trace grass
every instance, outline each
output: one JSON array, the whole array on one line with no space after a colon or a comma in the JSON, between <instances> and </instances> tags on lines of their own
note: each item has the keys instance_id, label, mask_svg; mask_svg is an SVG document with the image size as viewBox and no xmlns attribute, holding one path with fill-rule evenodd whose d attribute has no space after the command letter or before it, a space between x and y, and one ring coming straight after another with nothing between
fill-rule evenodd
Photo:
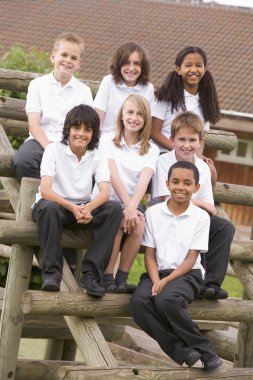
<instances>
[{"instance_id":1,"label":"grass","mask_svg":"<svg viewBox=\"0 0 253 380\"><path fill-rule=\"evenodd\" d=\"M222 288L226 289L229 293L229 297L234 298L242 298L243 291L243 287L238 279L232 276L226 276L224 281L222 285ZM139 280L141 274L147 270L145 270L144 261L144 255L142 254L138 254L133 265L129 274L129 277L128 282L131 283L138 284Z\"/></svg>"}]
</instances>

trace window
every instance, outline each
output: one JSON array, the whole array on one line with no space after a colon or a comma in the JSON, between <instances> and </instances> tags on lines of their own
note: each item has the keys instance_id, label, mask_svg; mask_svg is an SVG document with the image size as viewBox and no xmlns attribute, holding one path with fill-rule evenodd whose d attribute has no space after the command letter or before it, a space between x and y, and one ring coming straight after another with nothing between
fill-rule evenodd
<instances>
[{"instance_id":1,"label":"window","mask_svg":"<svg viewBox=\"0 0 253 380\"><path fill-rule=\"evenodd\" d=\"M225 151L219 150L217 151L216 160L219 161L229 162L234 163L248 165L253 166L253 141L248 140L238 139L238 143L236 148L232 151Z\"/></svg>"}]
</instances>

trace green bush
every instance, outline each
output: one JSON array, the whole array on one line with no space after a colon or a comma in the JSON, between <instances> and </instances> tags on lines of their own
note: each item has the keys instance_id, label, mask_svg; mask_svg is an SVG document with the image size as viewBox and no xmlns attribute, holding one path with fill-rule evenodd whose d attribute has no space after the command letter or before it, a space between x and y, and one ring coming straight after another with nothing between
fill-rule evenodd
<instances>
[{"instance_id":1,"label":"green bush","mask_svg":"<svg viewBox=\"0 0 253 380\"><path fill-rule=\"evenodd\" d=\"M39 50L35 48L30 49L24 45L14 44L0 59L0 66L1 68L40 73L46 73L51 70L50 65L49 53L44 52ZM0 258L0 286L3 287L5 286L7 273L8 269L8 259ZM33 289L39 289L41 282L40 270L37 268L33 268L31 277L30 288ZM0 96L4 96L21 99L26 99L26 92L18 92L0 89ZM22 143L23 143L24 139L15 137L10 137L10 141L14 149L17 150Z\"/></svg>"}]
</instances>

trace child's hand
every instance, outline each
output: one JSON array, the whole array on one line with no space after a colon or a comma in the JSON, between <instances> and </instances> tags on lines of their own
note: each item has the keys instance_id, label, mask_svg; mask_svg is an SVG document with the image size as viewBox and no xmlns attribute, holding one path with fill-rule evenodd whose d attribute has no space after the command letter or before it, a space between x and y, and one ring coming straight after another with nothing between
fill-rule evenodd
<instances>
[{"instance_id":1,"label":"child's hand","mask_svg":"<svg viewBox=\"0 0 253 380\"><path fill-rule=\"evenodd\" d=\"M124 232L129 234L133 231L136 226L137 221L138 211L135 207L127 206L123 211L123 218L122 225Z\"/></svg>"},{"instance_id":2,"label":"child's hand","mask_svg":"<svg viewBox=\"0 0 253 380\"><path fill-rule=\"evenodd\" d=\"M75 213L73 212L74 216L75 215L77 223L80 224L89 224L93 217L91 214L91 211L89 207L89 203L86 204L76 205L77 208Z\"/></svg>"},{"instance_id":3,"label":"child's hand","mask_svg":"<svg viewBox=\"0 0 253 380\"><path fill-rule=\"evenodd\" d=\"M203 156L199 156L199 158L200 158L205 162L208 164L214 164L213 160L210 158L206 157L202 155Z\"/></svg>"},{"instance_id":4,"label":"child's hand","mask_svg":"<svg viewBox=\"0 0 253 380\"><path fill-rule=\"evenodd\" d=\"M160 280L153 284L152 289L152 296L155 296L161 293L162 290L166 284L166 283L163 278L162 280Z\"/></svg>"}]
</instances>

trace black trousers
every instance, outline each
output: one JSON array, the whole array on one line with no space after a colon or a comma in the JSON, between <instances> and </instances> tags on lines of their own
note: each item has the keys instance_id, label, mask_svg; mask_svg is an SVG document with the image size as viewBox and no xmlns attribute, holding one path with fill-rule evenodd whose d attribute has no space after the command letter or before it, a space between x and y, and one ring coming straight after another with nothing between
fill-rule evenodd
<instances>
[{"instance_id":1,"label":"black trousers","mask_svg":"<svg viewBox=\"0 0 253 380\"><path fill-rule=\"evenodd\" d=\"M60 280L62 276L63 258L63 251L61 245L62 226L64 226L72 230L91 230L93 237L92 242L86 252L82 265L82 272L91 271L101 278L103 273L109 262L113 247L115 237L122 219L122 209L120 204L113 201L109 201L92 211L93 218L91 222L87 224L77 224L73 214L55 202L43 200L42 198L35 206L32 212L32 216L38 227L38 234L41 248L43 253L42 274L42 278L49 275L56 279Z\"/></svg>"},{"instance_id":2,"label":"black trousers","mask_svg":"<svg viewBox=\"0 0 253 380\"><path fill-rule=\"evenodd\" d=\"M31 139L22 144L18 150L15 154L13 158L13 165L16 172L16 177L20 180L24 177L40 178L40 167L42 158L44 151L42 147L35 139Z\"/></svg>"},{"instance_id":3,"label":"black trousers","mask_svg":"<svg viewBox=\"0 0 253 380\"><path fill-rule=\"evenodd\" d=\"M205 286L215 285L220 287L225 277L229 260L230 249L234 234L235 229L231 222L225 219L216 216L210 215L210 222L209 245L208 252L202 255L202 264L206 270L206 274L204 282Z\"/></svg>"},{"instance_id":4,"label":"black trousers","mask_svg":"<svg viewBox=\"0 0 253 380\"><path fill-rule=\"evenodd\" d=\"M189 314L187 306L196 298L202 288L203 282L200 270L192 270L187 274L178 278L167 284L163 289L161 293L156 296L151 296L152 283L146 273L141 276L139 286L132 296L130 304L132 316L137 324L150 336L157 341L163 351L177 363L182 364L192 349L198 350L202 355L202 359L207 360L213 357L214 353L214 349L212 343L204 336L200 332L197 325L193 322ZM160 278L167 276L171 271L160 271Z\"/></svg>"}]
</instances>

